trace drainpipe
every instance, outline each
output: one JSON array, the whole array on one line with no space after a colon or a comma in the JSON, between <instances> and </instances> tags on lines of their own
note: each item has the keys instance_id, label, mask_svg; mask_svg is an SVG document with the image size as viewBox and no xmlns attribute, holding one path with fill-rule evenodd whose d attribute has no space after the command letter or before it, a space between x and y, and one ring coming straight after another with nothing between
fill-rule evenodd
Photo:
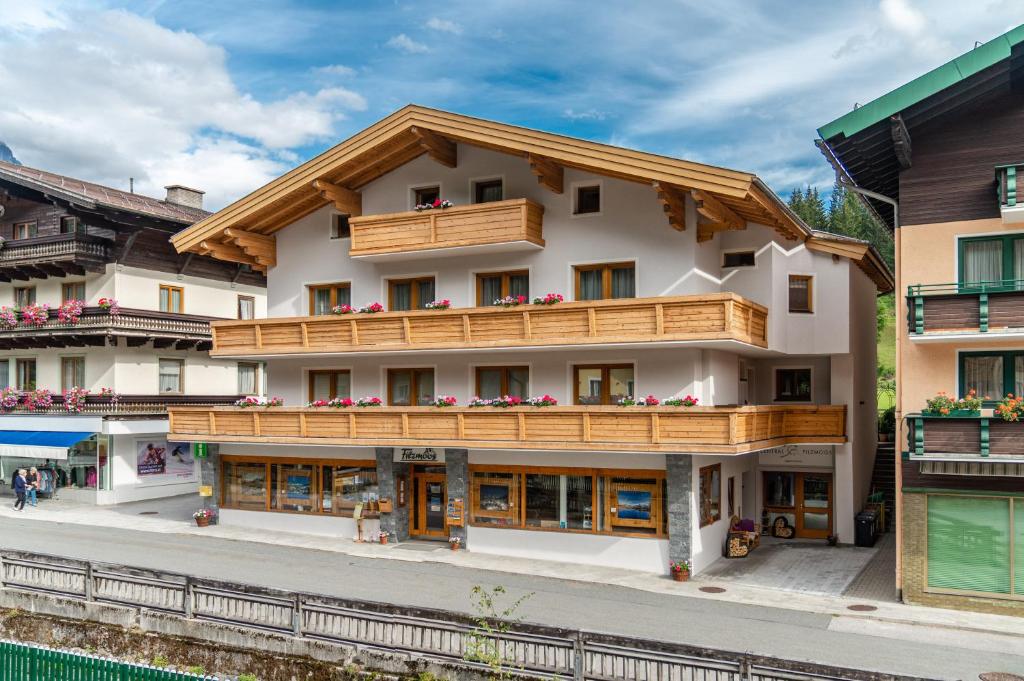
<instances>
[{"instance_id":1,"label":"drainpipe","mask_svg":"<svg viewBox=\"0 0 1024 681\"><path fill-rule=\"evenodd\" d=\"M823 139L815 140L815 144L835 171L836 181L843 188L861 195L887 204L893 207L894 215L894 230L899 228L899 208L898 201L887 196L857 186L827 143ZM883 223L874 208L868 204L868 209Z\"/></svg>"}]
</instances>

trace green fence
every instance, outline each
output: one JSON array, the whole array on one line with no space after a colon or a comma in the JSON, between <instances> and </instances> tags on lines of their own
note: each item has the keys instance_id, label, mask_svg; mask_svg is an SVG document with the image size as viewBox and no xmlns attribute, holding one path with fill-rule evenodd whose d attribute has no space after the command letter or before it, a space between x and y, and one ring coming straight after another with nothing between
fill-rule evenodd
<instances>
[{"instance_id":1,"label":"green fence","mask_svg":"<svg viewBox=\"0 0 1024 681\"><path fill-rule=\"evenodd\" d=\"M127 663L107 658L58 650L10 641L0 641L0 681L179 681L217 678L143 665Z\"/></svg>"}]
</instances>

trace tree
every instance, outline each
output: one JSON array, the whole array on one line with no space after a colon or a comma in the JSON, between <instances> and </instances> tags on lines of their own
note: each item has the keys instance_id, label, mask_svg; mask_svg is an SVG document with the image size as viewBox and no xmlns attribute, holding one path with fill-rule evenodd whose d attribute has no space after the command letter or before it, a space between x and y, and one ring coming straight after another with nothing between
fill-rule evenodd
<instances>
[{"instance_id":1,"label":"tree","mask_svg":"<svg viewBox=\"0 0 1024 681\"><path fill-rule=\"evenodd\" d=\"M817 188L808 185L806 190L794 189L790 198L789 207L810 226L815 229L827 229L828 221L828 215Z\"/></svg>"}]
</instances>

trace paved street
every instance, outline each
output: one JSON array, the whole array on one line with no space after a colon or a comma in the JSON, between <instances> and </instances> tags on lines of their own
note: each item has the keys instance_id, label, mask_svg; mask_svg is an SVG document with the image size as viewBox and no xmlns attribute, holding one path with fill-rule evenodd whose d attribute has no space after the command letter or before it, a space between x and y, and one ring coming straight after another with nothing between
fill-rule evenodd
<instances>
[{"instance_id":1,"label":"paved street","mask_svg":"<svg viewBox=\"0 0 1024 681\"><path fill-rule=\"evenodd\" d=\"M0 546L186 573L199 576L346 597L471 612L470 590L473 585L504 585L514 597L533 592L521 611L526 621L629 635L891 672L952 679L974 679L984 671L1024 672L1024 622L1019 637L889 623L878 627L870 620L660 593L603 584L483 570L436 562L393 560L188 534L145 532L119 528L57 523L6 514L0 524Z\"/></svg>"}]
</instances>

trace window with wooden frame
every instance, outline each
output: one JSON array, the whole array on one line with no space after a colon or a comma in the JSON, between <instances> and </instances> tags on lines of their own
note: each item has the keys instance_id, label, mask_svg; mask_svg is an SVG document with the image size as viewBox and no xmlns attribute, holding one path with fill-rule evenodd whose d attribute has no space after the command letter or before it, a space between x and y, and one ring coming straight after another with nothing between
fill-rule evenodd
<instances>
[{"instance_id":1,"label":"window with wooden frame","mask_svg":"<svg viewBox=\"0 0 1024 681\"><path fill-rule=\"evenodd\" d=\"M159 287L159 308L160 312L179 313L184 313L184 293L182 287L162 284Z\"/></svg>"},{"instance_id":2,"label":"window with wooden frame","mask_svg":"<svg viewBox=\"0 0 1024 681\"><path fill-rule=\"evenodd\" d=\"M60 219L59 229L61 234L85 233L85 226L77 216L62 216Z\"/></svg>"},{"instance_id":3,"label":"window with wooden frame","mask_svg":"<svg viewBox=\"0 0 1024 681\"><path fill-rule=\"evenodd\" d=\"M472 182L473 190L474 203L483 203L499 201L503 200L503 180L499 178L486 180L478 180Z\"/></svg>"},{"instance_id":4,"label":"window with wooden frame","mask_svg":"<svg viewBox=\"0 0 1024 681\"><path fill-rule=\"evenodd\" d=\"M331 314L334 307L342 305L351 305L351 288L349 282L337 283L308 285L309 297L309 316L317 316Z\"/></svg>"},{"instance_id":5,"label":"window with wooden frame","mask_svg":"<svg viewBox=\"0 0 1024 681\"><path fill-rule=\"evenodd\" d=\"M575 186L573 196L573 215L597 214L601 212L601 185L596 184L591 184Z\"/></svg>"},{"instance_id":6,"label":"window with wooden frame","mask_svg":"<svg viewBox=\"0 0 1024 681\"><path fill-rule=\"evenodd\" d=\"M730 519L736 514L735 493L735 476L730 476L727 481L727 513Z\"/></svg>"},{"instance_id":7,"label":"window with wooden frame","mask_svg":"<svg viewBox=\"0 0 1024 681\"><path fill-rule=\"evenodd\" d=\"M413 188L412 193L413 206L428 204L432 204L440 198L440 187L437 185Z\"/></svg>"},{"instance_id":8,"label":"window with wooden frame","mask_svg":"<svg viewBox=\"0 0 1024 681\"><path fill-rule=\"evenodd\" d=\"M349 370L314 370L308 372L308 387L309 401L324 400L330 400L336 398L351 398L351 374Z\"/></svg>"},{"instance_id":9,"label":"window with wooden frame","mask_svg":"<svg viewBox=\"0 0 1024 681\"><path fill-rule=\"evenodd\" d=\"M740 251L723 253L723 268L752 267L756 265L756 255L754 250Z\"/></svg>"},{"instance_id":10,"label":"window with wooden frame","mask_svg":"<svg viewBox=\"0 0 1024 681\"><path fill-rule=\"evenodd\" d=\"M529 300L529 272L524 270L517 271L478 273L476 277L477 287L477 305L482 307L496 305L498 300L510 296L522 296Z\"/></svg>"},{"instance_id":11,"label":"window with wooden frame","mask_svg":"<svg viewBox=\"0 0 1024 681\"><path fill-rule=\"evenodd\" d=\"M159 393L182 394L183 392L184 360L178 359L158 359L158 371Z\"/></svg>"},{"instance_id":12,"label":"window with wooden frame","mask_svg":"<svg viewBox=\"0 0 1024 681\"><path fill-rule=\"evenodd\" d=\"M776 368L774 378L775 383L774 400L778 402L812 402L812 369L808 367L800 368Z\"/></svg>"},{"instance_id":13,"label":"window with wooden frame","mask_svg":"<svg viewBox=\"0 0 1024 681\"><path fill-rule=\"evenodd\" d=\"M12 233L14 240L32 238L38 236L37 222L33 221L29 222L14 223Z\"/></svg>"},{"instance_id":14,"label":"window with wooden frame","mask_svg":"<svg viewBox=\"0 0 1024 681\"><path fill-rule=\"evenodd\" d=\"M260 363L240 362L237 365L237 394L251 396L258 395L260 386L259 376L260 372Z\"/></svg>"},{"instance_id":15,"label":"window with wooden frame","mask_svg":"<svg viewBox=\"0 0 1024 681\"><path fill-rule=\"evenodd\" d=\"M721 463L699 468L699 497L700 527L705 527L721 519Z\"/></svg>"},{"instance_id":16,"label":"window with wooden frame","mask_svg":"<svg viewBox=\"0 0 1024 681\"><path fill-rule=\"evenodd\" d=\"M813 276L807 275L789 275L789 313L795 313L808 314L813 312Z\"/></svg>"},{"instance_id":17,"label":"window with wooden frame","mask_svg":"<svg viewBox=\"0 0 1024 681\"><path fill-rule=\"evenodd\" d=\"M635 264L630 262L618 263L575 266L575 300L595 300L629 298L635 297Z\"/></svg>"},{"instance_id":18,"label":"window with wooden frame","mask_svg":"<svg viewBox=\"0 0 1024 681\"><path fill-rule=\"evenodd\" d=\"M19 308L35 304L36 300L36 286L28 286L26 287L16 287L13 289L15 306Z\"/></svg>"},{"instance_id":19,"label":"window with wooden frame","mask_svg":"<svg viewBox=\"0 0 1024 681\"><path fill-rule=\"evenodd\" d=\"M573 366L574 404L581 405L616 405L624 397L634 396L634 366L630 364L618 364L614 365L577 365Z\"/></svg>"},{"instance_id":20,"label":"window with wooden frame","mask_svg":"<svg viewBox=\"0 0 1024 681\"><path fill-rule=\"evenodd\" d=\"M62 391L84 387L85 383L85 358L80 356L74 357L61 357L61 387Z\"/></svg>"},{"instance_id":21,"label":"window with wooden frame","mask_svg":"<svg viewBox=\"0 0 1024 681\"><path fill-rule=\"evenodd\" d=\"M251 320L255 318L255 298L252 296L239 295L237 299L237 318L240 320Z\"/></svg>"},{"instance_id":22,"label":"window with wooden frame","mask_svg":"<svg viewBox=\"0 0 1024 681\"><path fill-rule=\"evenodd\" d=\"M22 391L28 391L35 390L37 386L36 374L36 360L33 358L16 359L16 388Z\"/></svg>"},{"instance_id":23,"label":"window with wooden frame","mask_svg":"<svg viewBox=\"0 0 1024 681\"><path fill-rule=\"evenodd\" d=\"M340 214L332 215L330 239L345 239L351 237L351 229L348 215Z\"/></svg>"},{"instance_id":24,"label":"window with wooden frame","mask_svg":"<svg viewBox=\"0 0 1024 681\"><path fill-rule=\"evenodd\" d=\"M428 406L434 401L434 371L431 367L422 369L389 369L387 373L388 381L388 404L394 406Z\"/></svg>"},{"instance_id":25,"label":"window with wooden frame","mask_svg":"<svg viewBox=\"0 0 1024 681\"><path fill-rule=\"evenodd\" d=\"M61 297L62 303L73 300L84 301L86 297L86 286L85 282L74 282L70 283L63 283L61 286Z\"/></svg>"},{"instance_id":26,"label":"window with wooden frame","mask_svg":"<svg viewBox=\"0 0 1024 681\"><path fill-rule=\"evenodd\" d=\"M505 396L513 396L526 400L529 396L529 367L523 366L490 366L486 367L477 367L475 373L475 395L483 399L494 399Z\"/></svg>"},{"instance_id":27,"label":"window with wooden frame","mask_svg":"<svg viewBox=\"0 0 1024 681\"><path fill-rule=\"evenodd\" d=\"M491 527L552 531L640 536L664 536L666 532L665 481L664 472L575 468L486 466L471 467L470 520L472 524Z\"/></svg>"},{"instance_id":28,"label":"window with wooden frame","mask_svg":"<svg viewBox=\"0 0 1024 681\"><path fill-rule=\"evenodd\" d=\"M435 277L418 277L416 278L388 280L388 310L393 311L404 311L420 309L425 309L426 304L435 300Z\"/></svg>"}]
</instances>

